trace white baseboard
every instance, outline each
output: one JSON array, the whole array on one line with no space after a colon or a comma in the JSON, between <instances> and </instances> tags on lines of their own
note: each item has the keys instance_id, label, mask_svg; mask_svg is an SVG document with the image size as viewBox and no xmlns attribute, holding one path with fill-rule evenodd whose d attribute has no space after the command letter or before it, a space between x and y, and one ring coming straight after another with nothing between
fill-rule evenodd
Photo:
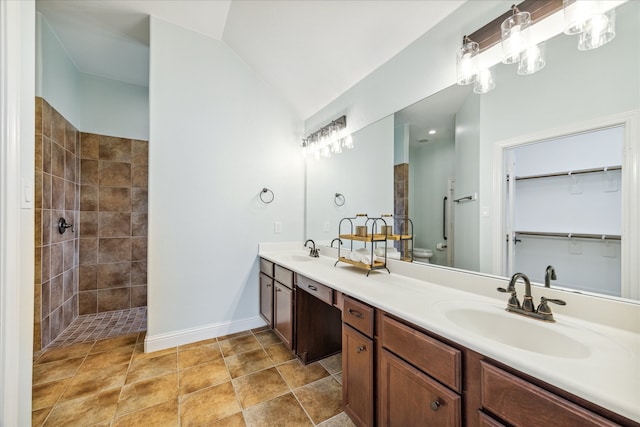
<instances>
[{"instance_id":1,"label":"white baseboard","mask_svg":"<svg viewBox=\"0 0 640 427\"><path fill-rule=\"evenodd\" d=\"M196 342L264 326L265 322L260 316L232 321L227 321L186 329L155 335L151 335L147 334L144 343L144 351L147 353Z\"/></svg>"}]
</instances>

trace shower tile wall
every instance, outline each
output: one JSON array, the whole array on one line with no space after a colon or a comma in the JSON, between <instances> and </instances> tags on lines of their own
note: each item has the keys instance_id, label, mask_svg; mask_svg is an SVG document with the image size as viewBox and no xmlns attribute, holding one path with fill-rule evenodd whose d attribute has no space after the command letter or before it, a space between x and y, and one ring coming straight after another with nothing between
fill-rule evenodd
<instances>
[{"instance_id":1,"label":"shower tile wall","mask_svg":"<svg viewBox=\"0 0 640 427\"><path fill-rule=\"evenodd\" d=\"M80 315L146 306L147 211L148 153L148 142L88 133L80 133L81 180L80 195L79 310Z\"/></svg>"},{"instance_id":2,"label":"shower tile wall","mask_svg":"<svg viewBox=\"0 0 640 427\"><path fill-rule=\"evenodd\" d=\"M64 234L60 234L57 227L58 219L64 217L68 223L77 225L79 217L79 161L78 157L79 131L43 99L36 96L35 157L35 273L34 282L35 288L34 311L34 351L44 348L58 336L78 315L78 252L79 244L78 233L68 229Z\"/></svg>"},{"instance_id":3,"label":"shower tile wall","mask_svg":"<svg viewBox=\"0 0 640 427\"><path fill-rule=\"evenodd\" d=\"M409 163L403 163L394 165L394 217L409 217ZM405 227L404 221L397 221L394 225L394 230L397 232L407 233L407 230L402 229ZM408 242L402 242L396 241L395 245L398 250L406 251L408 248Z\"/></svg>"}]
</instances>

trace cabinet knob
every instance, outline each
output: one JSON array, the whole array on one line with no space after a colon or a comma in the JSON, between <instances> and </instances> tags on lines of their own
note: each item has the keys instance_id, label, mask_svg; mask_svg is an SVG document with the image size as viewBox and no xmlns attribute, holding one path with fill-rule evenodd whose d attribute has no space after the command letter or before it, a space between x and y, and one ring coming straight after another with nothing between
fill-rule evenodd
<instances>
[{"instance_id":1,"label":"cabinet knob","mask_svg":"<svg viewBox=\"0 0 640 427\"><path fill-rule=\"evenodd\" d=\"M267 288L273 286L271 284L267 284L266 286Z\"/></svg>"},{"instance_id":2,"label":"cabinet knob","mask_svg":"<svg viewBox=\"0 0 640 427\"><path fill-rule=\"evenodd\" d=\"M435 400L430 402L430 407L432 410L433 411L438 411L439 407L440 409L441 403L437 400Z\"/></svg>"},{"instance_id":3,"label":"cabinet knob","mask_svg":"<svg viewBox=\"0 0 640 427\"><path fill-rule=\"evenodd\" d=\"M358 318L363 319L364 317L364 315L360 312L356 310L354 310L350 308L349 310L348 308L348 313Z\"/></svg>"},{"instance_id":4,"label":"cabinet knob","mask_svg":"<svg viewBox=\"0 0 640 427\"><path fill-rule=\"evenodd\" d=\"M365 345L361 345L357 347L356 350L357 353L362 353L360 352L366 351L366 347Z\"/></svg>"},{"instance_id":5,"label":"cabinet knob","mask_svg":"<svg viewBox=\"0 0 640 427\"><path fill-rule=\"evenodd\" d=\"M281 292L281 289L277 287L275 289L276 292Z\"/></svg>"},{"instance_id":6,"label":"cabinet knob","mask_svg":"<svg viewBox=\"0 0 640 427\"><path fill-rule=\"evenodd\" d=\"M308 285L308 287L310 290L317 291L317 287L312 285Z\"/></svg>"}]
</instances>

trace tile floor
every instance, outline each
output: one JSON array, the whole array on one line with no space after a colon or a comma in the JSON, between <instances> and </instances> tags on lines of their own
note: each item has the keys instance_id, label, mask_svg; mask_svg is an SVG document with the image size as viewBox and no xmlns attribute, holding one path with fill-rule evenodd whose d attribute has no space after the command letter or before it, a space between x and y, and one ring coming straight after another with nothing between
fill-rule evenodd
<instances>
[{"instance_id":1,"label":"tile floor","mask_svg":"<svg viewBox=\"0 0 640 427\"><path fill-rule=\"evenodd\" d=\"M79 343L69 346L48 349L35 357L33 369L33 426L229 426L314 426L333 427L354 425L341 409L341 355L332 356L304 367L270 329L260 328L253 330L147 354L143 353L144 332L96 341Z\"/></svg>"}]
</instances>

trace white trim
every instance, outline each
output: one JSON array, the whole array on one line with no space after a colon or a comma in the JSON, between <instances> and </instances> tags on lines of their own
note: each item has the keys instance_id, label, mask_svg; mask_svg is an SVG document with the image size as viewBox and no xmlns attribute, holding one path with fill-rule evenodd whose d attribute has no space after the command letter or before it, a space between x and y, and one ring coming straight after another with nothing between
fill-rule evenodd
<instances>
[{"instance_id":1,"label":"white trim","mask_svg":"<svg viewBox=\"0 0 640 427\"><path fill-rule=\"evenodd\" d=\"M18 322L20 321L20 259L21 249L19 232L20 216L19 192L20 186L20 74L21 66L20 45L17 41L20 37L20 2L9 2L1 1L0 7L0 104L0 285L0 425L6 426L19 425L19 382L20 362L19 355L20 342Z\"/></svg>"},{"instance_id":2,"label":"white trim","mask_svg":"<svg viewBox=\"0 0 640 427\"><path fill-rule=\"evenodd\" d=\"M260 316L232 321L227 321L191 328L180 330L162 334L152 335L147 334L145 341L145 353L147 353L209 339L264 326L265 323Z\"/></svg>"},{"instance_id":3,"label":"white trim","mask_svg":"<svg viewBox=\"0 0 640 427\"><path fill-rule=\"evenodd\" d=\"M505 248L503 236L504 202L504 151L515 146L531 144L542 140L609 127L621 125L625 126L625 135L622 177L623 188L622 199L622 240L621 244L622 260L621 273L622 297L636 300L640 299L640 268L637 261L640 256L640 225L638 221L640 213L640 110L632 110L595 119L568 124L496 142L493 147L493 194L498 195L493 201L493 210L492 235L494 236L492 248L492 273L499 275L503 273L502 261L505 255Z\"/></svg>"}]
</instances>

